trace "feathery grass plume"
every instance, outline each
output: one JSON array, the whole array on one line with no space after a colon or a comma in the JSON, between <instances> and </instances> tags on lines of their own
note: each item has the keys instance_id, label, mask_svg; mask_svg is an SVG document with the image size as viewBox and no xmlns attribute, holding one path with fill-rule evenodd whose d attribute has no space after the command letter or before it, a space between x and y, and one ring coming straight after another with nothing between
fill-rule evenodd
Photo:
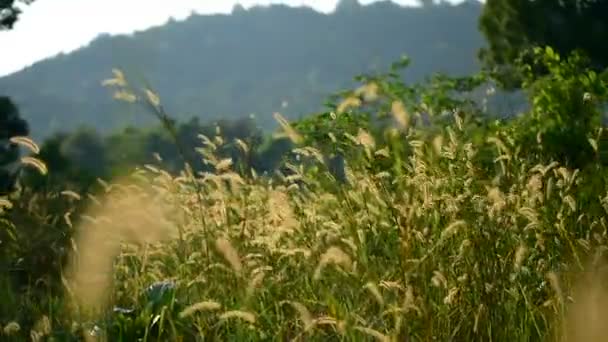
<instances>
[{"instance_id":1,"label":"feathery grass plume","mask_svg":"<svg viewBox=\"0 0 608 342\"><path fill-rule=\"evenodd\" d=\"M545 177L547 173L559 165L559 163L554 161L548 165L538 164L531 168L529 172L538 172L543 177Z\"/></svg>"},{"instance_id":2,"label":"feathery grass plume","mask_svg":"<svg viewBox=\"0 0 608 342\"><path fill-rule=\"evenodd\" d=\"M528 248L523 244L521 244L516 251L514 257L514 266L516 270L520 269L526 257L528 252Z\"/></svg>"},{"instance_id":3,"label":"feathery grass plume","mask_svg":"<svg viewBox=\"0 0 608 342\"><path fill-rule=\"evenodd\" d=\"M39 337L46 336L51 333L52 329L51 325L51 321L47 315L43 315L35 324L34 327L34 331L41 336Z\"/></svg>"},{"instance_id":4,"label":"feathery grass plume","mask_svg":"<svg viewBox=\"0 0 608 342\"><path fill-rule=\"evenodd\" d=\"M214 311L219 310L223 307L221 304L215 301L202 301L189 306L184 309L179 313L179 317L183 319L184 318L189 317L198 312L207 311Z\"/></svg>"},{"instance_id":5,"label":"feathery grass plume","mask_svg":"<svg viewBox=\"0 0 608 342\"><path fill-rule=\"evenodd\" d=\"M529 179L526 185L526 187L531 194L536 194L540 192L543 186L542 177L542 176L538 174L533 174Z\"/></svg>"},{"instance_id":6,"label":"feathery grass plume","mask_svg":"<svg viewBox=\"0 0 608 342\"><path fill-rule=\"evenodd\" d=\"M497 137L490 137L485 140L489 143L493 143L497 147L498 151L504 153L502 154L510 155L511 153L510 149L509 149L501 139Z\"/></svg>"},{"instance_id":7,"label":"feathery grass plume","mask_svg":"<svg viewBox=\"0 0 608 342\"><path fill-rule=\"evenodd\" d=\"M129 103L133 103L137 101L137 96L134 94L128 91L124 90L119 90L115 92L114 93L113 98L117 100L122 101Z\"/></svg>"},{"instance_id":8,"label":"feathery grass plume","mask_svg":"<svg viewBox=\"0 0 608 342\"><path fill-rule=\"evenodd\" d=\"M228 266L222 263L214 263L204 268L206 272L207 271L216 270L216 269L224 271L228 273L233 272L234 272L234 270Z\"/></svg>"},{"instance_id":9,"label":"feathery grass plume","mask_svg":"<svg viewBox=\"0 0 608 342\"><path fill-rule=\"evenodd\" d=\"M72 198L76 200L81 200L81 196L77 193L73 191L69 190L65 190L61 192L61 195Z\"/></svg>"},{"instance_id":10,"label":"feathery grass plume","mask_svg":"<svg viewBox=\"0 0 608 342\"><path fill-rule=\"evenodd\" d=\"M10 336L17 334L21 329L21 327L18 322L12 321L3 327L3 331L4 335L9 336Z\"/></svg>"},{"instance_id":11,"label":"feathery grass plume","mask_svg":"<svg viewBox=\"0 0 608 342\"><path fill-rule=\"evenodd\" d=\"M107 87L111 86L126 87L127 83L124 74L120 69L114 68L113 67L112 72L114 74L114 78L108 79L102 81L102 86L106 86Z\"/></svg>"},{"instance_id":12,"label":"feathery grass plume","mask_svg":"<svg viewBox=\"0 0 608 342\"><path fill-rule=\"evenodd\" d=\"M243 153L249 153L249 146L241 139L237 138L233 141L235 141L235 143Z\"/></svg>"},{"instance_id":13,"label":"feathery grass plume","mask_svg":"<svg viewBox=\"0 0 608 342\"><path fill-rule=\"evenodd\" d=\"M448 293L446 297L444 297L443 303L447 305L451 305L454 304L460 292L459 288L457 287L453 287L448 290Z\"/></svg>"},{"instance_id":14,"label":"feathery grass plume","mask_svg":"<svg viewBox=\"0 0 608 342\"><path fill-rule=\"evenodd\" d=\"M559 167L555 172L557 173L555 174L561 176L562 179L566 180L570 179L571 175L571 172L565 167Z\"/></svg>"},{"instance_id":15,"label":"feathery grass plume","mask_svg":"<svg viewBox=\"0 0 608 342\"><path fill-rule=\"evenodd\" d=\"M288 120L279 113L275 112L273 115L274 118L281 127L285 136L287 136L293 143L297 144L301 144L304 140L302 136L289 124Z\"/></svg>"},{"instance_id":16,"label":"feathery grass plume","mask_svg":"<svg viewBox=\"0 0 608 342\"><path fill-rule=\"evenodd\" d=\"M404 288L399 282L387 280L382 280L381 282L380 280L379 286L388 290L395 290L402 291L406 290Z\"/></svg>"},{"instance_id":17,"label":"feathery grass plume","mask_svg":"<svg viewBox=\"0 0 608 342\"><path fill-rule=\"evenodd\" d=\"M217 146L214 142L209 139L210 138L205 135L201 134L199 134L198 137L206 148L211 150L212 151L216 151L218 147Z\"/></svg>"},{"instance_id":18,"label":"feathery grass plume","mask_svg":"<svg viewBox=\"0 0 608 342\"><path fill-rule=\"evenodd\" d=\"M227 158L220 160L215 166L216 171L221 172L228 170L232 167L233 163L232 159L230 158Z\"/></svg>"},{"instance_id":19,"label":"feathery grass plume","mask_svg":"<svg viewBox=\"0 0 608 342\"><path fill-rule=\"evenodd\" d=\"M21 163L25 164L26 165L34 167L40 174L44 175L48 174L48 170L46 164L42 161L36 158L27 156L21 158Z\"/></svg>"},{"instance_id":20,"label":"feathery grass plume","mask_svg":"<svg viewBox=\"0 0 608 342\"><path fill-rule=\"evenodd\" d=\"M66 212L63 216L64 220L69 227L72 228L73 226L70 216L71 216L71 212Z\"/></svg>"},{"instance_id":21,"label":"feathery grass plume","mask_svg":"<svg viewBox=\"0 0 608 342\"><path fill-rule=\"evenodd\" d=\"M364 101L368 102L372 102L378 99L379 95L379 87L377 83L375 82L370 82L360 87L355 90L354 94L359 97L362 97Z\"/></svg>"},{"instance_id":22,"label":"feathery grass plume","mask_svg":"<svg viewBox=\"0 0 608 342\"><path fill-rule=\"evenodd\" d=\"M332 132L331 132L327 133L327 134L330 139L334 144L337 143L337 139L334 133Z\"/></svg>"},{"instance_id":23,"label":"feathery grass plume","mask_svg":"<svg viewBox=\"0 0 608 342\"><path fill-rule=\"evenodd\" d=\"M486 310L484 304L480 304L477 309L475 313L474 320L473 328L473 332L477 333L478 331L479 323Z\"/></svg>"},{"instance_id":24,"label":"feathery grass plume","mask_svg":"<svg viewBox=\"0 0 608 342\"><path fill-rule=\"evenodd\" d=\"M458 250L459 250L459 252L458 256L461 258L469 251L472 244L470 240L468 239L464 239L461 243Z\"/></svg>"},{"instance_id":25,"label":"feathery grass plume","mask_svg":"<svg viewBox=\"0 0 608 342\"><path fill-rule=\"evenodd\" d=\"M289 304L291 306L297 311L298 315L304 326L304 330L307 331L314 326L315 323L312 317L312 315L308 309L305 305L299 302L295 301L284 301L280 302L281 305L285 304Z\"/></svg>"},{"instance_id":26,"label":"feathery grass plume","mask_svg":"<svg viewBox=\"0 0 608 342\"><path fill-rule=\"evenodd\" d=\"M395 120L401 129L406 130L409 128L411 119L410 120L410 116L404 106L403 102L399 101L394 101L391 106L391 112Z\"/></svg>"},{"instance_id":27,"label":"feathery grass plume","mask_svg":"<svg viewBox=\"0 0 608 342\"><path fill-rule=\"evenodd\" d=\"M221 146L224 145L224 140L222 136L220 135L219 130L219 126L216 126L216 130L218 130L218 132L216 136L214 138L214 142L217 146Z\"/></svg>"},{"instance_id":28,"label":"feathery grass plume","mask_svg":"<svg viewBox=\"0 0 608 342\"><path fill-rule=\"evenodd\" d=\"M40 151L40 150L39 146L30 138L25 136L16 136L10 138L10 142L27 148L32 152L37 155Z\"/></svg>"},{"instance_id":29,"label":"feathery grass plume","mask_svg":"<svg viewBox=\"0 0 608 342\"><path fill-rule=\"evenodd\" d=\"M0 198L0 208L5 209L11 209L13 206L12 202L5 198Z\"/></svg>"},{"instance_id":30,"label":"feathery grass plume","mask_svg":"<svg viewBox=\"0 0 608 342\"><path fill-rule=\"evenodd\" d=\"M148 100L154 107L159 108L160 106L160 97L156 93L149 89L147 87L144 91Z\"/></svg>"},{"instance_id":31,"label":"feathery grass plume","mask_svg":"<svg viewBox=\"0 0 608 342\"><path fill-rule=\"evenodd\" d=\"M488 187L487 190L487 196L491 203L494 204L506 205L505 197L501 190L497 187Z\"/></svg>"},{"instance_id":32,"label":"feathery grass plume","mask_svg":"<svg viewBox=\"0 0 608 342\"><path fill-rule=\"evenodd\" d=\"M385 158L389 158L390 157L390 153L388 147L384 147L384 148L377 150L374 153L375 156L380 156Z\"/></svg>"},{"instance_id":33,"label":"feathery grass plume","mask_svg":"<svg viewBox=\"0 0 608 342\"><path fill-rule=\"evenodd\" d=\"M233 311L228 311L221 314L219 318L223 321L235 318L243 320L251 324L255 324L256 320L256 315L253 313L247 311L237 310L231 310Z\"/></svg>"},{"instance_id":34,"label":"feathery grass plume","mask_svg":"<svg viewBox=\"0 0 608 342\"><path fill-rule=\"evenodd\" d=\"M342 242L351 249L352 252L355 253L358 251L358 247L355 242L354 239L355 238L350 237L348 238L340 238L341 243ZM339 224L338 227L340 227Z\"/></svg>"},{"instance_id":35,"label":"feathery grass plume","mask_svg":"<svg viewBox=\"0 0 608 342\"><path fill-rule=\"evenodd\" d=\"M120 80L113 78L115 79L107 79L102 81L101 84L101 85L105 87L116 86L124 86L124 84L122 84Z\"/></svg>"},{"instance_id":36,"label":"feathery grass plume","mask_svg":"<svg viewBox=\"0 0 608 342\"><path fill-rule=\"evenodd\" d=\"M278 260L280 262L282 258L287 258L300 254L306 259L308 259L312 254L311 250L304 248L279 248L275 250L276 252L277 253L281 255Z\"/></svg>"},{"instance_id":37,"label":"feathery grass plume","mask_svg":"<svg viewBox=\"0 0 608 342\"><path fill-rule=\"evenodd\" d=\"M246 291L248 299L249 298L253 295L256 290L259 289L263 282L265 278L266 274L264 271L260 271L256 272L252 272L253 277L250 279Z\"/></svg>"},{"instance_id":38,"label":"feathery grass plume","mask_svg":"<svg viewBox=\"0 0 608 342\"><path fill-rule=\"evenodd\" d=\"M156 167L152 165L148 164L146 164L142 166L144 167L144 168L153 173L157 173L156 174L160 173L160 170Z\"/></svg>"},{"instance_id":39,"label":"feathery grass plume","mask_svg":"<svg viewBox=\"0 0 608 342\"><path fill-rule=\"evenodd\" d=\"M458 220L453 222L441 232L441 239L444 240L449 238L455 234L458 230L461 227L466 225L466 221L462 220Z\"/></svg>"},{"instance_id":40,"label":"feathery grass plume","mask_svg":"<svg viewBox=\"0 0 608 342\"><path fill-rule=\"evenodd\" d=\"M447 280L443 274L442 272L436 270L436 271L433 272L433 276L431 279L431 283L436 287L443 288L447 288Z\"/></svg>"},{"instance_id":41,"label":"feathery grass plume","mask_svg":"<svg viewBox=\"0 0 608 342\"><path fill-rule=\"evenodd\" d=\"M221 253L224 258L230 265L233 271L234 271L238 274L241 274L243 268L241 260L237 251L233 246L228 239L221 237L216 240L215 246L217 250Z\"/></svg>"},{"instance_id":42,"label":"feathery grass plume","mask_svg":"<svg viewBox=\"0 0 608 342\"><path fill-rule=\"evenodd\" d=\"M350 109L359 107L362 105L362 101L356 96L350 96L346 98L338 105L338 106L336 110L337 114L341 114L349 110Z\"/></svg>"},{"instance_id":43,"label":"feathery grass plume","mask_svg":"<svg viewBox=\"0 0 608 342\"><path fill-rule=\"evenodd\" d=\"M147 189L140 189L124 186L122 191L112 191L102 195L98 205L88 208L83 216L84 220L80 222L76 243L79 254L79 258L72 260L68 268L68 279L76 300L86 308L93 310L99 309L105 305L105 298L111 284L113 272L113 259L119 254L122 241L140 244L149 244L160 241L170 236L172 229L169 224L168 217L172 217L167 205L160 199L155 199L147 194ZM111 224L99 225L103 222L109 222ZM90 220L85 219L90 216Z\"/></svg>"},{"instance_id":44,"label":"feathery grass plume","mask_svg":"<svg viewBox=\"0 0 608 342\"><path fill-rule=\"evenodd\" d=\"M109 184L105 181L99 178L96 178L96 182L102 186L104 188L105 192L110 192L108 191L112 190L113 186Z\"/></svg>"},{"instance_id":45,"label":"feathery grass plume","mask_svg":"<svg viewBox=\"0 0 608 342\"><path fill-rule=\"evenodd\" d=\"M563 298L564 298L562 289L561 288L557 274L554 272L549 272L546 274L546 278L548 279L551 286L558 300L562 303L563 303Z\"/></svg>"},{"instance_id":46,"label":"feathery grass plume","mask_svg":"<svg viewBox=\"0 0 608 342\"><path fill-rule=\"evenodd\" d=\"M269 247L275 247L279 240L285 236L291 235L301 226L295 215L294 210L291 205L289 196L286 192L279 189L269 191L268 196L268 219L272 224L268 239Z\"/></svg>"},{"instance_id":47,"label":"feathery grass plume","mask_svg":"<svg viewBox=\"0 0 608 342\"><path fill-rule=\"evenodd\" d=\"M355 325L354 329L374 338L378 341L383 342L392 342L392 339L388 336L374 329L366 327L356 326Z\"/></svg>"},{"instance_id":48,"label":"feathery grass plume","mask_svg":"<svg viewBox=\"0 0 608 342\"><path fill-rule=\"evenodd\" d=\"M318 326L321 325L329 325L334 326L337 331L341 334L344 334L346 331L346 322L342 320L337 320L336 318L329 316L321 316L323 317L319 317L314 320L314 325Z\"/></svg>"},{"instance_id":49,"label":"feathery grass plume","mask_svg":"<svg viewBox=\"0 0 608 342\"><path fill-rule=\"evenodd\" d=\"M381 305L384 305L384 299L381 294L379 289L377 285L371 282L368 282L368 283L364 285L364 288L368 290L373 296L377 302Z\"/></svg>"},{"instance_id":50,"label":"feathery grass plume","mask_svg":"<svg viewBox=\"0 0 608 342\"><path fill-rule=\"evenodd\" d=\"M568 194L563 197L563 202L567 204L572 212L576 212L576 201L572 195Z\"/></svg>"},{"instance_id":51,"label":"feathery grass plume","mask_svg":"<svg viewBox=\"0 0 608 342\"><path fill-rule=\"evenodd\" d=\"M444 145L444 138L443 134L439 134L435 136L432 141L432 146L435 153L440 156L442 155L442 153Z\"/></svg>"},{"instance_id":52,"label":"feathery grass plume","mask_svg":"<svg viewBox=\"0 0 608 342\"><path fill-rule=\"evenodd\" d=\"M521 207L518 211L518 213L528 220L529 222L524 229L526 230L531 229L532 229L539 226L539 216L538 212L531 208L527 207Z\"/></svg>"},{"instance_id":53,"label":"feathery grass plume","mask_svg":"<svg viewBox=\"0 0 608 342\"><path fill-rule=\"evenodd\" d=\"M362 128L359 128L358 132L357 139L356 139L359 144L367 148L371 149L375 148L376 143L372 135Z\"/></svg>"},{"instance_id":54,"label":"feathery grass plume","mask_svg":"<svg viewBox=\"0 0 608 342\"><path fill-rule=\"evenodd\" d=\"M321 152L317 149L313 147L307 146L306 147L293 149L292 152L296 154L296 155L300 155L304 157L312 157L318 161L319 163L324 164L325 162L324 158Z\"/></svg>"},{"instance_id":55,"label":"feathery grass plume","mask_svg":"<svg viewBox=\"0 0 608 342\"><path fill-rule=\"evenodd\" d=\"M338 247L334 246L328 248L326 252L321 255L319 263L314 272L313 279L317 280L320 279L321 274L324 269L327 265L332 265L341 266L348 269L352 268L352 261L351 257Z\"/></svg>"},{"instance_id":56,"label":"feathery grass plume","mask_svg":"<svg viewBox=\"0 0 608 342\"><path fill-rule=\"evenodd\" d=\"M101 204L101 203L97 197L98 196L92 195L94 194L87 193L87 198L94 204L100 206Z\"/></svg>"}]
</instances>

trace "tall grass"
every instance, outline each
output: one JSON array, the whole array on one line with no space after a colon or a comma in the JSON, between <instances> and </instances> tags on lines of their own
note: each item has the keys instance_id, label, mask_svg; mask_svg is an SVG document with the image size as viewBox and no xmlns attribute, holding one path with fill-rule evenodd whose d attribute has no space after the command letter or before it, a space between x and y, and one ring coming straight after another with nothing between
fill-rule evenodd
<instances>
[{"instance_id":1,"label":"tall grass","mask_svg":"<svg viewBox=\"0 0 608 342\"><path fill-rule=\"evenodd\" d=\"M327 186L330 173L310 170L329 170L322 157L310 158L311 163L287 165L292 173L270 179L234 172L230 161L213 156L222 137L202 137L200 155L215 166L216 173L171 175L158 166L146 165L126 179L106 186L78 221L71 267L63 279L65 296L39 310L31 331L20 331L19 319L2 321L2 338L19 340L27 336L55 336L59 341L75 335L88 340L125 341L233 340L380 341L595 341L607 336L600 319L606 294L602 284L606 238L605 215L590 215L578 200L582 177L604 177L569 169L556 163L533 165L507 135L489 133L483 152L456 115L452 123L420 136L405 130L395 133L410 152L397 158L393 140L382 141L361 128L351 143L365 152L346 163L346 181ZM390 158L401 161L396 172L370 167ZM322 155L314 146L300 146L294 151L303 158ZM400 123L409 128L411 124L402 103L393 104ZM277 116L287 135L302 143L300 135L284 118ZM3 303L17 303L25 298L3 289ZM488 152L494 161L489 169L478 156ZM606 207L607 194L598 194L597 202ZM11 310L3 308L1 318L10 317ZM592 271L590 277L581 277L583 270Z\"/></svg>"}]
</instances>

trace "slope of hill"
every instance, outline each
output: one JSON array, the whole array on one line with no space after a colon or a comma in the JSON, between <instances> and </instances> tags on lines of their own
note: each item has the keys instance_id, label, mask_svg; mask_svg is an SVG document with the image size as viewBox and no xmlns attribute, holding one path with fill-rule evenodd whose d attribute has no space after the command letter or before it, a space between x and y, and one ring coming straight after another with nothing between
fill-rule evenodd
<instances>
[{"instance_id":1,"label":"slope of hill","mask_svg":"<svg viewBox=\"0 0 608 342\"><path fill-rule=\"evenodd\" d=\"M405 77L416 81L433 72L441 71L453 74L466 74L477 70L476 53L484 41L476 26L482 5L472 1L455 6L403 7L387 1L326 14L307 8L294 8L278 5L235 10L231 15L193 15L182 22L170 21L166 25L130 35L100 36L89 45L69 54L47 59L19 72L0 79L0 94L11 96L20 107L22 114L30 123L34 137L42 138L57 130L69 130L85 124L106 132L128 124L142 125L152 120L139 109L117 103L101 85L101 81L111 76L111 69L118 66L134 79L145 79L158 91L171 114L182 119L197 116L204 120L240 117L255 113L263 127L272 127L272 112L279 111L292 118L321 109L326 94L350 85L353 76L363 71L382 70L404 53L410 56L413 62Z\"/></svg>"}]
</instances>

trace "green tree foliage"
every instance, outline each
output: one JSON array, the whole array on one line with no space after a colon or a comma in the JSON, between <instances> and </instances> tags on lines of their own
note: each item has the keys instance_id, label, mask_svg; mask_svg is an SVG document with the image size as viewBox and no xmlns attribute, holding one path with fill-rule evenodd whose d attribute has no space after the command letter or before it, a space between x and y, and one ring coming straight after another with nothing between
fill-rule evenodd
<instances>
[{"instance_id":1,"label":"green tree foliage","mask_svg":"<svg viewBox=\"0 0 608 342\"><path fill-rule=\"evenodd\" d=\"M556 161L569 167L582 169L598 159L598 148L605 149L606 146L598 146L598 142L589 142L598 138L597 131L602 125L602 121L608 98L608 71L597 73L591 68L587 59L576 52L564 58L550 48L533 50L533 59L531 63L522 63L517 66L524 77L523 85L532 105L531 110L512 123L513 133L517 140L517 145L526 146L521 152L531 155L535 155L543 162ZM540 69L548 70L545 76L539 77L534 71Z\"/></svg>"},{"instance_id":2,"label":"green tree foliage","mask_svg":"<svg viewBox=\"0 0 608 342\"><path fill-rule=\"evenodd\" d=\"M20 168L19 162L20 154L19 146L9 140L10 138L18 136L26 136L30 133L27 122L21 118L17 106L7 97L0 97L0 189L0 194L5 195L14 191Z\"/></svg>"},{"instance_id":3,"label":"green tree foliage","mask_svg":"<svg viewBox=\"0 0 608 342\"><path fill-rule=\"evenodd\" d=\"M17 21L22 11L15 5L16 0L0 0L0 30L8 30L12 29L14 25ZM23 3L30 4L35 0L19 0Z\"/></svg>"},{"instance_id":4,"label":"green tree foliage","mask_svg":"<svg viewBox=\"0 0 608 342\"><path fill-rule=\"evenodd\" d=\"M486 66L496 71L506 87L514 87L520 85L521 79L513 75L515 60L523 54L532 58L532 48L550 46L560 55L566 56L578 49L590 58L590 67L597 72L608 67L608 48L605 43L608 38L608 26L606 22L606 13L608 13L608 1L602 0L574 0L570 1L552 0L488 0L485 5L479 23L480 28L487 40L488 48L482 50L480 55Z\"/></svg>"},{"instance_id":5,"label":"green tree foliage","mask_svg":"<svg viewBox=\"0 0 608 342\"><path fill-rule=\"evenodd\" d=\"M213 123L202 123L195 118L189 121L177 124L176 129L179 147L164 127L138 128L129 127L109 135L101 135L94 129L83 127L72 133L57 133L42 144L39 157L52 172L44 177L34 172L28 172L24 184L36 190L56 190L73 189L79 191L89 191L98 179L106 180L123 176L133 171L134 167L148 164L161 166L166 170L176 174L184 168L184 157L196 172L203 171L212 172L213 168L205 163L203 156L196 149L204 145L202 136L214 139L220 132L223 140L217 147L217 155L223 158L231 158L238 169L245 170L265 166L272 170L279 161L271 159L275 152L259 150L263 139L262 132L252 119L224 120ZM244 153L236 140L245 144L250 152ZM181 156L182 150L186 156Z\"/></svg>"},{"instance_id":6,"label":"green tree foliage","mask_svg":"<svg viewBox=\"0 0 608 342\"><path fill-rule=\"evenodd\" d=\"M358 0L341 0L337 3L336 8L336 12L341 13L350 13L361 9L361 5Z\"/></svg>"}]
</instances>

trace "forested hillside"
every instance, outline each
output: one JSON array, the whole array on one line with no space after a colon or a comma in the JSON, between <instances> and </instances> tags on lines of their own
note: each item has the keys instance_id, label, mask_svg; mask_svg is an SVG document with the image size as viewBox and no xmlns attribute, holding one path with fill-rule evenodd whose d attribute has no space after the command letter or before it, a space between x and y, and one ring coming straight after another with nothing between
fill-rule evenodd
<instances>
[{"instance_id":1,"label":"forested hillside","mask_svg":"<svg viewBox=\"0 0 608 342\"><path fill-rule=\"evenodd\" d=\"M188 119L196 115L206 122L217 118L234 119L254 114L265 129L273 126L272 112L279 111L289 118L296 118L321 109L328 94L352 85L353 75L383 70L405 53L414 61L406 73L407 81L417 80L436 72L464 75L477 70L476 55L484 40L476 28L482 6L474 1L455 6L445 4L420 7L401 7L388 1L362 6L354 2L350 6L342 5L332 14L324 14L305 7L295 8L279 5L245 9L237 6L231 15L193 15L183 21L170 21L163 26L124 36L100 36L90 44L72 53L50 58L0 80L0 94L11 97L30 124L33 137L41 139L58 130L71 130L83 124L107 133L126 125L140 125L151 120L148 115L137 115L139 108L118 103L112 99L112 94L101 86L101 82L112 75L112 67L119 67L127 73L129 79L148 83L161 94L164 103L173 116L179 119Z\"/></svg>"}]
</instances>

